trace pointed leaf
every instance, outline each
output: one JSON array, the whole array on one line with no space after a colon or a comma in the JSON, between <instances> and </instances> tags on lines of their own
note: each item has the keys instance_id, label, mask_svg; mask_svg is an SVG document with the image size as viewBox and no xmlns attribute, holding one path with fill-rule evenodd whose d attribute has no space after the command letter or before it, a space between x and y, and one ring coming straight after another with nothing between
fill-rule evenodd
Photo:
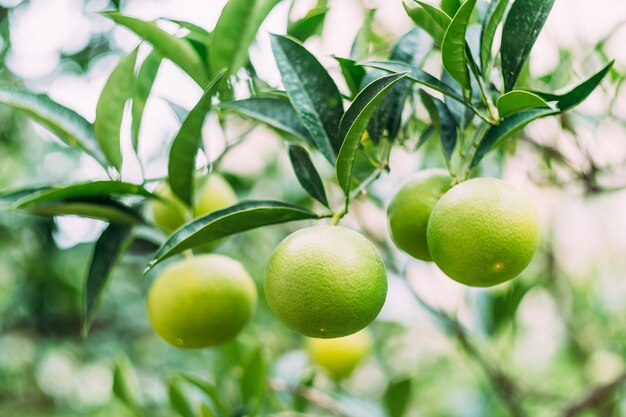
<instances>
[{"instance_id":1,"label":"pointed leaf","mask_svg":"<svg viewBox=\"0 0 626 417\"><path fill-rule=\"evenodd\" d=\"M504 16L510 0L493 0L490 4L486 19L482 28L480 47L481 67L488 79L489 71L493 55L493 43L497 29Z\"/></svg>"},{"instance_id":2,"label":"pointed leaf","mask_svg":"<svg viewBox=\"0 0 626 417\"><path fill-rule=\"evenodd\" d=\"M509 12L502 31L501 53L502 69L504 80L505 92L511 91L514 87L522 69L527 60L534 45L543 27L554 4L554 0L515 0Z\"/></svg>"},{"instance_id":3,"label":"pointed leaf","mask_svg":"<svg viewBox=\"0 0 626 417\"><path fill-rule=\"evenodd\" d=\"M548 108L550 107L546 101L536 94L527 91L517 90L513 90L503 95L498 99L497 104L498 111L501 118L506 118L511 115L520 111L533 108Z\"/></svg>"},{"instance_id":4,"label":"pointed leaf","mask_svg":"<svg viewBox=\"0 0 626 417\"><path fill-rule=\"evenodd\" d=\"M34 214L49 216L57 216L72 215L103 220L118 224L129 224L131 225L143 223L144 221L140 214L126 205L111 199L105 198L90 198L86 199L48 201L37 204L29 205L23 208Z\"/></svg>"},{"instance_id":5,"label":"pointed leaf","mask_svg":"<svg viewBox=\"0 0 626 417\"><path fill-rule=\"evenodd\" d=\"M445 32L449 27L452 22L452 16L428 3L421 1L416 0L416 2L420 4L423 9L429 14L437 25Z\"/></svg>"},{"instance_id":6,"label":"pointed leaf","mask_svg":"<svg viewBox=\"0 0 626 417\"><path fill-rule=\"evenodd\" d=\"M566 93L562 94L547 93L541 92L532 92L543 98L544 100L557 102L557 106L560 112L564 112L582 103L595 89L609 72L613 66L615 61L611 61L599 71Z\"/></svg>"},{"instance_id":7,"label":"pointed leaf","mask_svg":"<svg viewBox=\"0 0 626 417\"><path fill-rule=\"evenodd\" d=\"M436 45L440 46L442 44L447 26L444 29L439 22L433 18L431 14L422 7L411 7L404 2L403 5L407 14L418 27L422 29L430 35Z\"/></svg>"},{"instance_id":8,"label":"pointed leaf","mask_svg":"<svg viewBox=\"0 0 626 417\"><path fill-rule=\"evenodd\" d=\"M289 148L289 155L291 163L297 178L300 184L309 195L328 208L329 206L324 186L319 174L316 169L307 152L302 146L292 145Z\"/></svg>"},{"instance_id":9,"label":"pointed leaf","mask_svg":"<svg viewBox=\"0 0 626 417\"><path fill-rule=\"evenodd\" d=\"M271 97L253 97L253 98L222 103L218 106L221 110L230 111L259 122L303 140L314 146L316 146L308 131L300 121L296 112L291 104L288 100Z\"/></svg>"},{"instance_id":10,"label":"pointed leaf","mask_svg":"<svg viewBox=\"0 0 626 417\"><path fill-rule=\"evenodd\" d=\"M261 348L256 348L247 360L244 368L240 386L243 402L255 410L266 391L266 382L268 371L268 365Z\"/></svg>"},{"instance_id":11,"label":"pointed leaf","mask_svg":"<svg viewBox=\"0 0 626 417\"><path fill-rule=\"evenodd\" d=\"M471 162L471 167L475 167L484 157L491 150L501 141L517 131L521 129L529 123L539 118L557 114L553 109L529 109L515 114L504 120L498 125L490 128L482 139Z\"/></svg>"},{"instance_id":12,"label":"pointed leaf","mask_svg":"<svg viewBox=\"0 0 626 417\"><path fill-rule=\"evenodd\" d=\"M420 94L423 103L431 116L432 122L439 134L441 139L443 154L447 161L450 161L457 142L457 126L453 115L443 101L429 95L421 89Z\"/></svg>"},{"instance_id":13,"label":"pointed leaf","mask_svg":"<svg viewBox=\"0 0 626 417\"><path fill-rule=\"evenodd\" d=\"M345 114L341 121L340 132L340 137L344 139L338 156L336 170L338 181L346 196L350 194L352 170L359 143L370 119L386 94L395 83L407 75L407 73L395 74L382 77L372 82L361 91Z\"/></svg>"},{"instance_id":14,"label":"pointed leaf","mask_svg":"<svg viewBox=\"0 0 626 417\"><path fill-rule=\"evenodd\" d=\"M108 12L102 14L110 18L117 23L131 30L141 38L150 44L164 57L170 60L178 66L184 71L197 83L201 86L204 86L208 80L207 70L203 60L196 52L189 42L185 40L172 35L162 30L153 22L149 22L134 18L122 15L117 12Z\"/></svg>"},{"instance_id":15,"label":"pointed leaf","mask_svg":"<svg viewBox=\"0 0 626 417\"><path fill-rule=\"evenodd\" d=\"M417 66L421 65L432 50L432 41L426 33L421 28L414 28L400 37L396 43L393 46L389 55L389 60L392 61L405 62L405 63Z\"/></svg>"},{"instance_id":16,"label":"pointed leaf","mask_svg":"<svg viewBox=\"0 0 626 417\"><path fill-rule=\"evenodd\" d=\"M468 66L468 56L466 50L466 34L469 22L477 0L467 0L461 7L454 17L447 30L442 45L442 57L443 65L450 75L466 90L471 90L471 84Z\"/></svg>"},{"instance_id":17,"label":"pointed leaf","mask_svg":"<svg viewBox=\"0 0 626 417\"><path fill-rule=\"evenodd\" d=\"M231 0L226 3L213 32L211 46L209 53L209 60L212 74L224 68L228 69L227 75L233 74L248 61L248 49L255 38L260 26L269 13L281 0Z\"/></svg>"},{"instance_id":18,"label":"pointed leaf","mask_svg":"<svg viewBox=\"0 0 626 417\"><path fill-rule=\"evenodd\" d=\"M341 71L348 88L354 97L360 90L363 81L366 75L365 69L361 66L357 65L356 61L347 58L335 57L335 59L339 62Z\"/></svg>"},{"instance_id":19,"label":"pointed leaf","mask_svg":"<svg viewBox=\"0 0 626 417\"><path fill-rule=\"evenodd\" d=\"M462 2L462 0L442 0L441 3L441 9L449 16L454 16L458 10L461 6Z\"/></svg>"},{"instance_id":20,"label":"pointed leaf","mask_svg":"<svg viewBox=\"0 0 626 417\"><path fill-rule=\"evenodd\" d=\"M41 94L35 94L26 90L6 85L0 85L0 102L24 112L59 136L60 140L70 146L78 146L98 161L103 167L107 165L106 160L95 138L92 124L74 111L55 102L45 95Z\"/></svg>"},{"instance_id":21,"label":"pointed leaf","mask_svg":"<svg viewBox=\"0 0 626 417\"><path fill-rule=\"evenodd\" d=\"M179 380L175 379L168 382L168 395L171 407L182 417L196 417L194 412L192 408L191 401L187 396L181 385Z\"/></svg>"},{"instance_id":22,"label":"pointed leaf","mask_svg":"<svg viewBox=\"0 0 626 417\"><path fill-rule=\"evenodd\" d=\"M412 380L409 378L391 382L388 387L384 395L383 401L388 413L389 417L402 417L405 415L410 399L412 384Z\"/></svg>"},{"instance_id":23,"label":"pointed leaf","mask_svg":"<svg viewBox=\"0 0 626 417\"><path fill-rule=\"evenodd\" d=\"M301 42L305 41L311 37L319 34L323 26L325 18L329 9L328 7L315 7L308 12L303 18L295 22L290 23L287 34Z\"/></svg>"},{"instance_id":24,"label":"pointed leaf","mask_svg":"<svg viewBox=\"0 0 626 417\"><path fill-rule=\"evenodd\" d=\"M120 133L126 102L131 97L134 79L134 69L136 61L138 49L137 48L129 54L123 57L111 73L100 95L96 109L96 119L94 125L94 132L97 140L103 152L112 166L121 172L122 160L122 156L120 138Z\"/></svg>"},{"instance_id":25,"label":"pointed leaf","mask_svg":"<svg viewBox=\"0 0 626 417\"><path fill-rule=\"evenodd\" d=\"M229 409L220 397L221 393L216 386L200 378L190 374L179 374L179 376L205 393L212 401L221 414L225 415L229 413Z\"/></svg>"},{"instance_id":26,"label":"pointed leaf","mask_svg":"<svg viewBox=\"0 0 626 417\"><path fill-rule=\"evenodd\" d=\"M329 161L334 162L335 156L341 145L338 135L339 125L343 112L342 98L338 89L331 77L315 57L296 41L282 36L272 35L272 48L284 84L290 99L303 124L307 128L318 147Z\"/></svg>"},{"instance_id":27,"label":"pointed leaf","mask_svg":"<svg viewBox=\"0 0 626 417\"><path fill-rule=\"evenodd\" d=\"M206 117L211 107L213 97L216 93L221 80L224 76L226 72L223 70L216 75L207 88L199 101L189 114L183 123L171 147L168 162L168 182L173 193L189 206L191 206L194 193L194 182L195 164L197 153L201 143L202 129Z\"/></svg>"},{"instance_id":28,"label":"pointed leaf","mask_svg":"<svg viewBox=\"0 0 626 417\"><path fill-rule=\"evenodd\" d=\"M460 130L465 130L470 124L474 116L472 109L465 104L452 99L448 96L444 96L444 102L454 117L457 125ZM444 70L442 71L441 81L449 85L461 96L463 92L461 86ZM472 89L480 94L478 89Z\"/></svg>"},{"instance_id":29,"label":"pointed leaf","mask_svg":"<svg viewBox=\"0 0 626 417\"><path fill-rule=\"evenodd\" d=\"M298 206L276 201L244 201L225 209L219 210L194 220L175 232L159 250L149 264L150 268L165 259L181 252L227 236L264 226L278 224L297 220L316 219L321 217L316 214Z\"/></svg>"},{"instance_id":30,"label":"pointed leaf","mask_svg":"<svg viewBox=\"0 0 626 417\"><path fill-rule=\"evenodd\" d=\"M135 80L135 85L133 89L132 104L131 110L132 114L131 135L132 144L136 152L138 148L140 128L144 110L162 61L162 56L154 49L145 59L142 64Z\"/></svg>"},{"instance_id":31,"label":"pointed leaf","mask_svg":"<svg viewBox=\"0 0 626 417\"><path fill-rule=\"evenodd\" d=\"M122 225L110 224L103 232L95 245L90 265L84 292L83 334L86 335L92 322L95 312L102 294L106 287L110 279L113 270L121 258L125 250L128 246L131 240L132 226Z\"/></svg>"},{"instance_id":32,"label":"pointed leaf","mask_svg":"<svg viewBox=\"0 0 626 417\"><path fill-rule=\"evenodd\" d=\"M143 398L139 381L136 372L127 356L122 356L116 360L113 372L113 382L112 389L115 396L124 402L127 406L136 411L140 411L143 403Z\"/></svg>"},{"instance_id":33,"label":"pointed leaf","mask_svg":"<svg viewBox=\"0 0 626 417\"><path fill-rule=\"evenodd\" d=\"M359 60L367 59L369 56L369 52L372 35L372 27L374 20L374 16L376 12L376 9L367 9L365 12L364 20L352 44L350 54L350 59Z\"/></svg>"}]
</instances>

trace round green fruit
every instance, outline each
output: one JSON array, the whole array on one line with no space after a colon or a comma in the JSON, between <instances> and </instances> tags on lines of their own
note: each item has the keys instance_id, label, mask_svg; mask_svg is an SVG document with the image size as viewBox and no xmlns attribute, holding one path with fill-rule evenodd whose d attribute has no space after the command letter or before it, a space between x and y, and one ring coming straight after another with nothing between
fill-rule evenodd
<instances>
[{"instance_id":1,"label":"round green fruit","mask_svg":"<svg viewBox=\"0 0 626 417\"><path fill-rule=\"evenodd\" d=\"M157 278L149 291L147 303L148 316L152 326L159 336L169 343L180 348L196 348L212 346L233 339L251 319L257 303L257 295L254 282L240 263L226 256L210 254L181 260L167 267Z\"/></svg>"},{"instance_id":2,"label":"round green fruit","mask_svg":"<svg viewBox=\"0 0 626 417\"><path fill-rule=\"evenodd\" d=\"M311 338L307 340L307 350L313 362L326 370L334 379L339 380L343 379L349 376L368 353L370 352L372 344L372 338L368 329L364 329L349 336L330 339Z\"/></svg>"},{"instance_id":3,"label":"round green fruit","mask_svg":"<svg viewBox=\"0 0 626 417\"><path fill-rule=\"evenodd\" d=\"M270 258L265 275L264 288L268 304L274 314L290 328L309 337L328 338L344 336L354 333L368 325L378 315L385 301L387 290L387 276L381 255L371 242L355 231L337 226L315 226L295 232L282 241Z\"/></svg>"},{"instance_id":4,"label":"round green fruit","mask_svg":"<svg viewBox=\"0 0 626 417\"><path fill-rule=\"evenodd\" d=\"M485 287L496 285L509 280L520 274L531 261L539 244L539 225L534 207L520 192L510 185L500 180L491 178L477 178L458 184L443 196L432 211L427 230L428 246L433 259L445 274L455 280L468 286Z\"/></svg>"}]
</instances>

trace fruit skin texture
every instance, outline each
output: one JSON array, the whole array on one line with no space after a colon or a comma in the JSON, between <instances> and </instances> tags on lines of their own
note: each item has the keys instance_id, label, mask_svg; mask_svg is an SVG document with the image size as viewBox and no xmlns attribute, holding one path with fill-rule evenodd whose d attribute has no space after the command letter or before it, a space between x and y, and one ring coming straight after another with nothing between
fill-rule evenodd
<instances>
[{"instance_id":1,"label":"fruit skin texture","mask_svg":"<svg viewBox=\"0 0 626 417\"><path fill-rule=\"evenodd\" d=\"M370 333L366 328L354 334L340 338L328 339L310 338L307 342L307 350L313 362L325 369L334 379L339 380L343 379L349 376L366 355L370 352L372 344L372 338Z\"/></svg>"},{"instance_id":2,"label":"fruit skin texture","mask_svg":"<svg viewBox=\"0 0 626 417\"><path fill-rule=\"evenodd\" d=\"M439 200L452 186L453 180L446 170L436 169L430 169L418 173L412 177L405 183L394 197L389 206L388 211L389 227L393 240L398 247L415 258L425 261L432 261L427 242L427 225L432 209Z\"/></svg>"},{"instance_id":3,"label":"fruit skin texture","mask_svg":"<svg viewBox=\"0 0 626 417\"><path fill-rule=\"evenodd\" d=\"M150 323L159 336L169 343L180 348L196 348L212 346L234 338L251 319L257 303L257 294L253 280L240 263L226 256L211 254L181 260L171 265L158 276L148 293L147 308Z\"/></svg>"},{"instance_id":4,"label":"fruit skin texture","mask_svg":"<svg viewBox=\"0 0 626 417\"><path fill-rule=\"evenodd\" d=\"M520 274L531 261L539 242L539 225L534 207L518 190L503 181L492 178L477 178L458 184L442 197L433 210L428 224L427 235L429 249L434 260L444 273L453 279L468 286L485 287L496 285L509 280Z\"/></svg>"},{"instance_id":5,"label":"fruit skin texture","mask_svg":"<svg viewBox=\"0 0 626 417\"><path fill-rule=\"evenodd\" d=\"M297 231L282 241L271 256L266 271L264 285L267 302L274 314L290 328L309 337L328 338L345 336L361 330L377 316L385 301L387 290L387 277L382 258L374 245L359 233L339 226L315 226Z\"/></svg>"}]
</instances>

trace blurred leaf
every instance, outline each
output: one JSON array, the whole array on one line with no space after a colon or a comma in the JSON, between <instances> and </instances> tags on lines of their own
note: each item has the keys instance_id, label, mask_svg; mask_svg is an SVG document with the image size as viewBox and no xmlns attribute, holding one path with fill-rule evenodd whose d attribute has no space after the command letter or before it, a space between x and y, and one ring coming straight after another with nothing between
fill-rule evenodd
<instances>
[{"instance_id":1,"label":"blurred leaf","mask_svg":"<svg viewBox=\"0 0 626 417\"><path fill-rule=\"evenodd\" d=\"M296 112L290 102L284 99L269 97L254 97L247 99L220 103L219 108L223 110L230 111L259 122L303 140L314 146L316 146L308 131L301 122Z\"/></svg>"},{"instance_id":2,"label":"blurred leaf","mask_svg":"<svg viewBox=\"0 0 626 417\"><path fill-rule=\"evenodd\" d=\"M138 50L136 47L132 52L122 58L111 73L101 93L97 103L96 112L96 119L94 125L94 132L97 140L107 159L113 167L120 171L123 162L122 157L120 138L120 133L126 102L131 99L134 79L134 71Z\"/></svg>"},{"instance_id":3,"label":"blurred leaf","mask_svg":"<svg viewBox=\"0 0 626 417\"><path fill-rule=\"evenodd\" d=\"M484 302L485 326L489 335L494 335L506 325L514 321L518 309L523 299L533 286L525 284L521 281L516 280L511 282L510 286L504 291L490 291L484 293Z\"/></svg>"},{"instance_id":4,"label":"blurred leaf","mask_svg":"<svg viewBox=\"0 0 626 417\"><path fill-rule=\"evenodd\" d=\"M463 0L442 0L441 3L441 9L449 16L454 16L461 6Z\"/></svg>"},{"instance_id":5,"label":"blurred leaf","mask_svg":"<svg viewBox=\"0 0 626 417\"><path fill-rule=\"evenodd\" d=\"M503 120L499 125L490 127L486 134L481 140L474 156L471 162L471 167L476 167L486 154L491 150L501 141L517 131L521 129L529 123L539 118L555 114L555 111L551 109L528 109L515 114Z\"/></svg>"},{"instance_id":6,"label":"blurred leaf","mask_svg":"<svg viewBox=\"0 0 626 417\"><path fill-rule=\"evenodd\" d=\"M417 150L418 149L426 143L435 132L435 128L433 125L429 125L422 131L420 135L415 149Z\"/></svg>"},{"instance_id":7,"label":"blurred leaf","mask_svg":"<svg viewBox=\"0 0 626 417\"><path fill-rule=\"evenodd\" d=\"M543 27L554 4L554 0L515 0L509 12L503 28L502 35L501 50L502 70L504 81L505 92L511 91L514 87L522 69L527 60L534 45Z\"/></svg>"},{"instance_id":8,"label":"blurred leaf","mask_svg":"<svg viewBox=\"0 0 626 417\"><path fill-rule=\"evenodd\" d=\"M295 412L305 412L311 402L302 396L295 395L294 394L292 407ZM311 388L314 385L316 374L315 370L311 370L304 375L299 381L298 386Z\"/></svg>"},{"instance_id":9,"label":"blurred leaf","mask_svg":"<svg viewBox=\"0 0 626 417\"><path fill-rule=\"evenodd\" d=\"M135 80L135 84L133 89L132 104L131 110L132 112L131 138L134 150L138 150L140 128L144 110L154 82L162 61L162 56L154 49L145 59L142 64Z\"/></svg>"},{"instance_id":10,"label":"blurred leaf","mask_svg":"<svg viewBox=\"0 0 626 417\"><path fill-rule=\"evenodd\" d=\"M383 401L388 413L389 417L403 417L405 414L409 403L412 385L411 378L392 382L388 386L383 398Z\"/></svg>"},{"instance_id":11,"label":"blurred leaf","mask_svg":"<svg viewBox=\"0 0 626 417\"><path fill-rule=\"evenodd\" d=\"M432 49L432 41L422 29L418 28L414 28L402 35L392 47L389 57L390 61L397 61L417 66L421 65L430 53Z\"/></svg>"},{"instance_id":12,"label":"blurred leaf","mask_svg":"<svg viewBox=\"0 0 626 417\"><path fill-rule=\"evenodd\" d=\"M217 92L220 82L226 73L226 71L222 69L209 84L201 98L185 119L171 146L168 163L168 182L173 193L189 206L192 206L194 191L194 176L196 169L196 157L201 143L202 135L202 130L205 119L211 107L213 97Z\"/></svg>"},{"instance_id":13,"label":"blurred leaf","mask_svg":"<svg viewBox=\"0 0 626 417\"><path fill-rule=\"evenodd\" d=\"M308 12L302 19L290 23L288 27L287 34L292 37L302 42L306 41L307 39L320 33L323 26L326 15L329 9L328 7L315 7Z\"/></svg>"},{"instance_id":14,"label":"blurred leaf","mask_svg":"<svg viewBox=\"0 0 626 417\"><path fill-rule=\"evenodd\" d=\"M406 12L416 25L422 29L430 35L436 45L441 46L445 33L445 31L451 19L447 15L447 23L443 25L443 16L436 14L436 18L423 7L411 7L404 3L403 4Z\"/></svg>"},{"instance_id":15,"label":"blurred leaf","mask_svg":"<svg viewBox=\"0 0 626 417\"><path fill-rule=\"evenodd\" d=\"M247 360L244 366L243 374L241 379L240 386L243 402L251 412L250 415L255 415L267 389L266 384L269 369L267 361L261 347L257 347L252 353Z\"/></svg>"},{"instance_id":16,"label":"blurred leaf","mask_svg":"<svg viewBox=\"0 0 626 417\"><path fill-rule=\"evenodd\" d=\"M350 54L350 58L356 61L367 59L369 56L369 50L372 37L372 26L376 9L367 9L364 16L364 20L352 44Z\"/></svg>"},{"instance_id":17,"label":"blurred leaf","mask_svg":"<svg viewBox=\"0 0 626 417\"><path fill-rule=\"evenodd\" d=\"M118 24L124 26L152 45L162 56L170 60L177 65L184 71L197 83L202 87L208 82L208 77L205 65L202 58L198 55L190 43L185 40L172 35L162 30L153 22L149 22L134 18L122 15L117 12L107 12L102 14L108 17Z\"/></svg>"},{"instance_id":18,"label":"blurred leaf","mask_svg":"<svg viewBox=\"0 0 626 417\"><path fill-rule=\"evenodd\" d=\"M217 416L210 407L203 403L201 403L200 406L200 417L217 417Z\"/></svg>"},{"instance_id":19,"label":"blurred leaf","mask_svg":"<svg viewBox=\"0 0 626 417\"><path fill-rule=\"evenodd\" d=\"M443 153L447 161L450 161L457 142L457 126L454 117L444 102L431 96L422 90L420 90L420 94L422 101L429 113L433 124L440 135Z\"/></svg>"},{"instance_id":20,"label":"blurred leaf","mask_svg":"<svg viewBox=\"0 0 626 417\"><path fill-rule=\"evenodd\" d=\"M406 76L406 72L399 74L394 74L382 77L374 81L367 86L359 93L350 107L346 112L341 122L340 135L343 139L341 148L337 158L337 163L336 170L338 181L346 196L349 196L351 183L352 170L357 151L360 141L370 119L386 94L396 82Z\"/></svg>"},{"instance_id":21,"label":"blurred leaf","mask_svg":"<svg viewBox=\"0 0 626 417\"><path fill-rule=\"evenodd\" d=\"M228 68L227 74L232 75L248 61L248 50L250 45L254 40L261 25L269 13L281 0L230 0L226 4L214 29L209 52L209 60L211 71L215 73L223 68Z\"/></svg>"},{"instance_id":22,"label":"blurred leaf","mask_svg":"<svg viewBox=\"0 0 626 417\"><path fill-rule=\"evenodd\" d=\"M91 123L74 111L55 102L45 95L41 94L35 94L26 90L6 85L0 85L0 102L24 112L58 135L60 140L72 147L77 146L81 148L93 157L103 166L107 166L106 160L96 140Z\"/></svg>"},{"instance_id":23,"label":"blurred leaf","mask_svg":"<svg viewBox=\"0 0 626 417\"><path fill-rule=\"evenodd\" d=\"M432 18L437 25L445 32L449 27L452 22L452 16L426 2L415 0Z\"/></svg>"},{"instance_id":24,"label":"blurred leaf","mask_svg":"<svg viewBox=\"0 0 626 417\"><path fill-rule=\"evenodd\" d=\"M360 90L360 88L366 75L366 72L364 68L356 63L354 60L340 57L334 57L340 63L340 69L348 87L352 95L355 96Z\"/></svg>"},{"instance_id":25,"label":"blurred leaf","mask_svg":"<svg viewBox=\"0 0 626 417\"><path fill-rule=\"evenodd\" d=\"M547 93L541 92L532 92L543 98L544 100L557 102L557 106L560 112L564 112L576 106L584 101L596 88L602 81L613 66L615 61L611 61L598 72L566 93L562 94Z\"/></svg>"},{"instance_id":26,"label":"blurred leaf","mask_svg":"<svg viewBox=\"0 0 626 417\"><path fill-rule=\"evenodd\" d=\"M108 221L113 223L133 225L143 223L144 221L139 213L127 206L114 200L106 198L91 198L85 199L48 201L37 204L29 205L23 209L35 214L49 216L55 216L72 215Z\"/></svg>"},{"instance_id":27,"label":"blurred leaf","mask_svg":"<svg viewBox=\"0 0 626 417\"><path fill-rule=\"evenodd\" d=\"M329 205L323 183L320 176L311 160L309 155L303 147L295 145L291 145L289 148L289 155L291 163L297 178L300 184L309 195L328 208Z\"/></svg>"},{"instance_id":28,"label":"blurred leaf","mask_svg":"<svg viewBox=\"0 0 626 417\"><path fill-rule=\"evenodd\" d=\"M189 114L189 110L181 106L180 105L168 100L165 100L172 111L176 117L178 121L178 122L182 124Z\"/></svg>"},{"instance_id":29,"label":"blurred leaf","mask_svg":"<svg viewBox=\"0 0 626 417\"><path fill-rule=\"evenodd\" d=\"M138 415L143 415L142 408L143 402L143 398L139 381L135 369L126 355L118 357L115 363L113 373L113 383L112 388L114 395L127 405L131 409L135 411Z\"/></svg>"},{"instance_id":30,"label":"blurred leaf","mask_svg":"<svg viewBox=\"0 0 626 417\"><path fill-rule=\"evenodd\" d=\"M444 96L444 102L454 117L457 125L461 130L465 130L470 124L474 116L472 109L463 103L452 99L448 96ZM441 81L449 85L460 95L462 95L462 88L444 69L442 72Z\"/></svg>"},{"instance_id":31,"label":"blurred leaf","mask_svg":"<svg viewBox=\"0 0 626 417\"><path fill-rule=\"evenodd\" d=\"M443 66L452 77L466 90L471 90L471 82L468 68L469 58L466 49L466 34L469 22L477 0L467 0L461 7L454 17L447 30L442 43L442 56Z\"/></svg>"},{"instance_id":32,"label":"blurred leaf","mask_svg":"<svg viewBox=\"0 0 626 417\"><path fill-rule=\"evenodd\" d=\"M226 415L230 413L228 408L221 398L222 393L220 391L216 386L200 378L190 374L179 374L179 376L199 389L207 395L208 399L210 399L222 415Z\"/></svg>"},{"instance_id":33,"label":"blurred leaf","mask_svg":"<svg viewBox=\"0 0 626 417\"><path fill-rule=\"evenodd\" d=\"M191 248L205 244L217 239L259 227L299 220L312 219L318 219L320 216L301 207L277 201L244 201L225 209L219 210L194 220L175 232L159 250L149 264L148 269L167 258Z\"/></svg>"},{"instance_id":34,"label":"blurred leaf","mask_svg":"<svg viewBox=\"0 0 626 417\"><path fill-rule=\"evenodd\" d=\"M533 108L548 108L550 107L546 101L536 94L527 91L517 90L513 90L501 96L497 102L497 107L501 118L505 118L520 111Z\"/></svg>"},{"instance_id":35,"label":"blurred leaf","mask_svg":"<svg viewBox=\"0 0 626 417\"><path fill-rule=\"evenodd\" d=\"M493 58L493 43L497 29L504 16L510 0L493 0L490 4L482 29L480 47L481 67L486 78L488 79L490 75L489 69Z\"/></svg>"},{"instance_id":36,"label":"blurred leaf","mask_svg":"<svg viewBox=\"0 0 626 417\"><path fill-rule=\"evenodd\" d=\"M341 145L338 135L339 125L343 112L342 97L333 80L316 58L298 42L284 36L272 35L272 49L286 89L293 106L304 125L309 131L317 146L328 160L333 163Z\"/></svg>"},{"instance_id":37,"label":"blurred leaf","mask_svg":"<svg viewBox=\"0 0 626 417\"><path fill-rule=\"evenodd\" d=\"M173 379L168 382L168 395L171 407L179 414L183 417L196 417L192 409L191 402L184 391L178 379Z\"/></svg>"}]
</instances>

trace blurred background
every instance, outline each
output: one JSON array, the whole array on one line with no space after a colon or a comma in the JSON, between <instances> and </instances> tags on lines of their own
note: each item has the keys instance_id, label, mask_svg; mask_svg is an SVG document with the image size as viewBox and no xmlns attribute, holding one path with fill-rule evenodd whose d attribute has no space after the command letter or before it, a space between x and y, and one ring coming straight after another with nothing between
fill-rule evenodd
<instances>
[{"instance_id":1,"label":"blurred background","mask_svg":"<svg viewBox=\"0 0 626 417\"><path fill-rule=\"evenodd\" d=\"M626 96L620 89L626 68L626 3L622 0L558 0L530 59L530 76L543 86L559 89L599 68L609 57L618 60L610 79L571 115L534 122L514 144L488 160L483 174L501 176L524 191L536 204L542 221L542 245L531 266L512 283L487 290L468 289L446 278L435 266L410 259L393 248L387 231L385 207L404 179L421 168L442 165L439 147L428 145L415 153L398 146L391 155L391 172L373 185L370 198L359 201L344 223L363 231L382 247L387 260L397 266L390 273L390 293L380 318L371 326L376 348L351 377L337 385L321 371L313 387L331 398L351 417L385 416L381 399L394 382L411 381L408 416L556 416L568 406L590 397L584 416L626 416L626 391L620 385L626 378L626 191ZM128 255L116 270L88 338L80 338L80 293L93 243L103 229L103 222L66 217L51 219L4 211L0 216L0 416L15 417L133 416L138 414L114 394L115 366L132 364L142 390L142 402L148 416L176 416L168 398L167 380L174 372L187 371L216 382L241 365L260 340L268 355L271 376L294 383L312 369L301 338L278 323L262 300L252 323L236 341L212 350L181 351L168 346L150 331L145 312L145 293L154 275L141 275L148 257L139 250ZM44 93L93 121L99 93L118 58L138 45L138 37L97 14L113 6L106 0L0 0L0 79ZM101 178L106 175L96 163L57 141L51 133L3 105L0 109L0 189ZM244 143L228 153L220 168L241 198L258 197L298 202L307 199L292 173L283 141L272 132L257 126ZM413 27L399 0L330 0L324 32L306 44L327 67L338 74L337 62L330 56L347 56L368 8L376 8L373 29L380 39L379 53L386 53L390 42ZM170 102L189 110L198 99L202 90L172 64L164 61L144 115L139 154L147 179L166 175L166 155L179 124ZM159 18L187 20L211 31L225 0L125 0L121 6L122 13L148 20ZM219 250L242 261L259 285L267 259L277 243L296 226L273 226L230 238ZM316 2L285 0L271 13L250 53L259 76L278 87L280 81L269 46L268 32L285 33L288 15L301 18ZM245 121L232 122L224 133L210 117L205 127L204 142L210 158L220 154L227 139L251 126ZM127 181L140 180L137 161L126 166L123 175ZM516 414L516 401L523 401L528 414ZM592 395L594 387L609 388L596 398ZM329 415L329 411L313 407L314 415ZM436 68L438 59L432 59L425 66ZM163 29L176 28L163 21Z\"/></svg>"}]
</instances>

